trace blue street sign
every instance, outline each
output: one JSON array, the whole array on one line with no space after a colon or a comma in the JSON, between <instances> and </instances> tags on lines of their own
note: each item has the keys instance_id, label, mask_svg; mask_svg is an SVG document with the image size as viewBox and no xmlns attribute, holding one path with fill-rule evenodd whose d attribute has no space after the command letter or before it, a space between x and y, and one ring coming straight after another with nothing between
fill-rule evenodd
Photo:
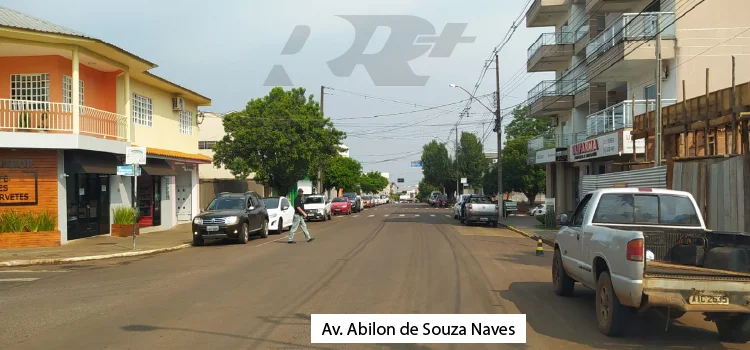
<instances>
[{"instance_id":1,"label":"blue street sign","mask_svg":"<svg viewBox=\"0 0 750 350\"><path fill-rule=\"evenodd\" d=\"M133 176L133 166L131 165L123 165L121 166L117 166L117 175L124 176ZM138 176L141 176L142 172L140 167L138 167Z\"/></svg>"},{"instance_id":2,"label":"blue street sign","mask_svg":"<svg viewBox=\"0 0 750 350\"><path fill-rule=\"evenodd\" d=\"M411 163L411 167L421 167L423 166L423 162L421 161L412 161Z\"/></svg>"}]
</instances>

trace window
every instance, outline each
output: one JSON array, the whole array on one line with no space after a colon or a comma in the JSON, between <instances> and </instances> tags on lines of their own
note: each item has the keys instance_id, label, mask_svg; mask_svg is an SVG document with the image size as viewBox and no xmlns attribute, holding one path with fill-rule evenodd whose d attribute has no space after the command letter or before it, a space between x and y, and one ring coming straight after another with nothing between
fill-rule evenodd
<instances>
[{"instance_id":1,"label":"window","mask_svg":"<svg viewBox=\"0 0 750 350\"><path fill-rule=\"evenodd\" d=\"M659 209L660 221L663 224L679 226L699 226L700 222L693 203L686 197L664 195L660 197Z\"/></svg>"},{"instance_id":2,"label":"window","mask_svg":"<svg viewBox=\"0 0 750 350\"><path fill-rule=\"evenodd\" d=\"M484 197L476 197L472 196L470 199L470 203L479 204L491 204L493 203L490 197L482 196Z\"/></svg>"},{"instance_id":3,"label":"window","mask_svg":"<svg viewBox=\"0 0 750 350\"><path fill-rule=\"evenodd\" d=\"M657 97L656 84L652 84L647 86L644 88L644 98L650 101L655 101Z\"/></svg>"},{"instance_id":4,"label":"window","mask_svg":"<svg viewBox=\"0 0 750 350\"><path fill-rule=\"evenodd\" d=\"M584 197L579 206L576 212L574 213L572 222L573 222L572 226L581 226L583 222L585 216L589 207L589 203L592 196L589 194Z\"/></svg>"},{"instance_id":5,"label":"window","mask_svg":"<svg viewBox=\"0 0 750 350\"><path fill-rule=\"evenodd\" d=\"M63 75L63 103L73 104L72 95L72 77ZM84 106L84 81L79 79L79 104Z\"/></svg>"},{"instance_id":6,"label":"window","mask_svg":"<svg viewBox=\"0 0 750 350\"><path fill-rule=\"evenodd\" d=\"M213 149L216 143L216 141L199 141L199 149Z\"/></svg>"},{"instance_id":7,"label":"window","mask_svg":"<svg viewBox=\"0 0 750 350\"><path fill-rule=\"evenodd\" d=\"M636 195L634 198L634 223L659 224L659 200L658 196L652 196Z\"/></svg>"},{"instance_id":8,"label":"window","mask_svg":"<svg viewBox=\"0 0 750 350\"><path fill-rule=\"evenodd\" d=\"M152 125L152 99L142 96L133 93L133 103L132 114L133 122L140 125L151 127Z\"/></svg>"},{"instance_id":9,"label":"window","mask_svg":"<svg viewBox=\"0 0 750 350\"><path fill-rule=\"evenodd\" d=\"M691 201L686 197L667 195L604 194L601 199L593 221L597 223L624 224L657 224L679 226L696 226L700 225L696 211Z\"/></svg>"},{"instance_id":10,"label":"window","mask_svg":"<svg viewBox=\"0 0 750 350\"><path fill-rule=\"evenodd\" d=\"M599 223L634 223L633 194L605 194L600 199L593 221Z\"/></svg>"},{"instance_id":11,"label":"window","mask_svg":"<svg viewBox=\"0 0 750 350\"><path fill-rule=\"evenodd\" d=\"M49 102L49 97L50 75L46 73L40 74L11 74L10 97L13 100L32 101ZM46 103L20 103L14 105L13 109L24 110L38 110L47 109Z\"/></svg>"},{"instance_id":12,"label":"window","mask_svg":"<svg viewBox=\"0 0 750 350\"><path fill-rule=\"evenodd\" d=\"M193 123L192 112L186 111L179 111L179 125L180 133L184 135L192 135L192 129Z\"/></svg>"},{"instance_id":13,"label":"window","mask_svg":"<svg viewBox=\"0 0 750 350\"><path fill-rule=\"evenodd\" d=\"M290 205L289 201L285 198L283 199L282 200L281 205L282 207L287 206L285 207L290 207Z\"/></svg>"}]
</instances>

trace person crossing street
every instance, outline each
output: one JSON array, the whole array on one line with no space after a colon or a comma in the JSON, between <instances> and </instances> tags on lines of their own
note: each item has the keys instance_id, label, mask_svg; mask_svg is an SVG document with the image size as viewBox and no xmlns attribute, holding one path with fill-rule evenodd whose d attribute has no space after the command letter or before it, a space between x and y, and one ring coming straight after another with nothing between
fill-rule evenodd
<instances>
[{"instance_id":1,"label":"person crossing street","mask_svg":"<svg viewBox=\"0 0 750 350\"><path fill-rule=\"evenodd\" d=\"M288 243L291 244L296 243L294 240L294 236L298 228L302 227L301 228L308 242L312 242L315 238L311 237L306 225L305 219L307 215L304 208L304 202L302 198L303 193L303 189L299 188L297 192L297 195L294 201L294 210L293 223L288 236Z\"/></svg>"}]
</instances>

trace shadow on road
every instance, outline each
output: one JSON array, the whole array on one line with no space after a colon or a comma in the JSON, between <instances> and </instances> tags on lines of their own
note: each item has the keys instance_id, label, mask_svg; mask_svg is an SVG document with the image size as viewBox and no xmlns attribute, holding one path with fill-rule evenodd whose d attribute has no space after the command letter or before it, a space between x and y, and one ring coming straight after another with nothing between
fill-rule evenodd
<instances>
[{"instance_id":1,"label":"shadow on road","mask_svg":"<svg viewBox=\"0 0 750 350\"><path fill-rule=\"evenodd\" d=\"M623 337L613 338L602 335L598 330L595 315L594 292L577 284L574 296L566 298L556 296L552 290L550 282L515 282L510 285L508 290L497 291L501 297L514 303L521 313L526 314L529 326L539 334L600 349L624 349L643 348L645 343L651 348L716 349L726 349L719 341L717 333L703 329L686 326L678 320L672 322L665 333L666 319L657 312L649 312L641 316L633 314Z\"/></svg>"},{"instance_id":2,"label":"shadow on road","mask_svg":"<svg viewBox=\"0 0 750 350\"><path fill-rule=\"evenodd\" d=\"M325 347L315 346L311 344L298 344L287 342L277 341L266 339L262 339L233 334L208 331L184 328L170 327L162 327L147 325L129 325L121 327L122 330L130 332L145 332L166 331L187 332L226 337L250 340L274 344L281 346L296 348L327 349L332 349Z\"/></svg>"},{"instance_id":3,"label":"shadow on road","mask_svg":"<svg viewBox=\"0 0 750 350\"><path fill-rule=\"evenodd\" d=\"M535 256L535 247L528 248L528 246L524 246L529 251L522 253L508 254L504 254L500 257L493 258L493 260L500 262L506 262L514 264L523 265L540 266L538 267L550 268L550 261L543 256ZM546 254L550 254L547 251ZM551 277L551 271L550 274Z\"/></svg>"}]
</instances>

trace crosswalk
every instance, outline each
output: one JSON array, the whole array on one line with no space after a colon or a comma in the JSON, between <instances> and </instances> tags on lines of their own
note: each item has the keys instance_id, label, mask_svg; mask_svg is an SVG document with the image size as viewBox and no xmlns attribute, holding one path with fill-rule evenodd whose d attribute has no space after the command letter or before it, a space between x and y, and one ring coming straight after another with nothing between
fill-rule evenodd
<instances>
[{"instance_id":1,"label":"crosswalk","mask_svg":"<svg viewBox=\"0 0 750 350\"><path fill-rule=\"evenodd\" d=\"M375 215L377 214L361 215L357 214L349 216L335 216L334 219L344 219L349 217L354 218L358 218L362 217L367 218L382 217L386 218L394 216L401 217L422 217L422 214L410 213L395 213L391 214L387 214ZM434 218L443 216L447 218L452 218L454 215L446 214L442 215L436 214L425 214L424 216L428 216Z\"/></svg>"},{"instance_id":2,"label":"crosswalk","mask_svg":"<svg viewBox=\"0 0 750 350\"><path fill-rule=\"evenodd\" d=\"M10 287L23 283L34 282L42 279L47 278L64 273L70 272L71 271L62 269L58 270L25 269L8 269L6 270L0 269L0 291L5 287Z\"/></svg>"}]
</instances>

